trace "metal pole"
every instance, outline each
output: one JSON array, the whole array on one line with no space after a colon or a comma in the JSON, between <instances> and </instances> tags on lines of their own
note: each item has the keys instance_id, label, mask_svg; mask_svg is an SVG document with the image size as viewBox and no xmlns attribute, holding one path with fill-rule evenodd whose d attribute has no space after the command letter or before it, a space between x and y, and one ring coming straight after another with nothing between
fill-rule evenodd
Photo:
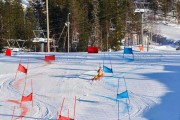
<instances>
[{"instance_id":1,"label":"metal pole","mask_svg":"<svg viewBox=\"0 0 180 120\"><path fill-rule=\"evenodd\" d=\"M41 52L44 52L44 43L43 42L39 43L41 44Z\"/></svg>"},{"instance_id":2,"label":"metal pole","mask_svg":"<svg viewBox=\"0 0 180 120\"><path fill-rule=\"evenodd\" d=\"M108 43L109 45L108 41L109 43L108 37L109 39L109 31L107 34L107 52L109 51L108 48L109 50Z\"/></svg>"},{"instance_id":3,"label":"metal pole","mask_svg":"<svg viewBox=\"0 0 180 120\"><path fill-rule=\"evenodd\" d=\"M140 45L141 43L143 47L143 12L141 12L141 34Z\"/></svg>"},{"instance_id":4,"label":"metal pole","mask_svg":"<svg viewBox=\"0 0 180 120\"><path fill-rule=\"evenodd\" d=\"M101 29L101 52L103 48L102 47L102 26Z\"/></svg>"},{"instance_id":5,"label":"metal pole","mask_svg":"<svg viewBox=\"0 0 180 120\"><path fill-rule=\"evenodd\" d=\"M48 0L46 0L46 7L47 17L46 15L47 19L47 47L49 53L50 51L50 47L49 34L49 17L48 4Z\"/></svg>"},{"instance_id":6,"label":"metal pole","mask_svg":"<svg viewBox=\"0 0 180 120\"><path fill-rule=\"evenodd\" d=\"M109 25L108 23L107 32L107 37L106 35L107 39L107 53L109 50L108 51L109 48L109 38L108 40L109 36Z\"/></svg>"},{"instance_id":7,"label":"metal pole","mask_svg":"<svg viewBox=\"0 0 180 120\"><path fill-rule=\"evenodd\" d=\"M68 54L69 52L69 24L70 26L69 17L70 13L68 13Z\"/></svg>"},{"instance_id":8,"label":"metal pole","mask_svg":"<svg viewBox=\"0 0 180 120\"><path fill-rule=\"evenodd\" d=\"M24 10L24 26L25 24L25 20L26 14L26 10Z\"/></svg>"},{"instance_id":9,"label":"metal pole","mask_svg":"<svg viewBox=\"0 0 180 120\"><path fill-rule=\"evenodd\" d=\"M147 36L147 53L149 50L149 36Z\"/></svg>"}]
</instances>

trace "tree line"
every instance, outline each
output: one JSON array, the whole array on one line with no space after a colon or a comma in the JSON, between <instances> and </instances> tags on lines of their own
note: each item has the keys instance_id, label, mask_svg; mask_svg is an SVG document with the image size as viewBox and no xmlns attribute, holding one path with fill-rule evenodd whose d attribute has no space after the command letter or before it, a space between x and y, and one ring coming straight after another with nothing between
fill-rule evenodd
<instances>
[{"instance_id":1,"label":"tree line","mask_svg":"<svg viewBox=\"0 0 180 120\"><path fill-rule=\"evenodd\" d=\"M107 51L108 49L119 50L122 44L122 40L126 35L128 33L130 37L134 31L138 34L140 34L140 27L141 23L140 19L140 15L134 13L135 6L133 5L134 0L49 0L49 16L50 36L54 41L51 45L52 51L56 47L56 51L67 51L68 34L67 31L68 18L69 16L70 30L70 51L86 51L88 46L94 46L98 47L102 51ZM29 3L25 10L21 3L21 0L0 0L0 51L2 51L3 47L8 46L6 40L11 39L17 39L26 40L25 44L24 46L28 49L33 49L35 45L39 49L39 43L33 43L32 40L35 36L32 30L43 30L46 38L46 8L45 4L46 0L35 0ZM146 0L146 2L149 2L149 8L154 12L152 13L157 14L160 9L165 17L167 13L173 10L176 11L176 17L180 20L180 1L174 2L174 0ZM16 47L18 45L13 45Z\"/></svg>"}]
</instances>

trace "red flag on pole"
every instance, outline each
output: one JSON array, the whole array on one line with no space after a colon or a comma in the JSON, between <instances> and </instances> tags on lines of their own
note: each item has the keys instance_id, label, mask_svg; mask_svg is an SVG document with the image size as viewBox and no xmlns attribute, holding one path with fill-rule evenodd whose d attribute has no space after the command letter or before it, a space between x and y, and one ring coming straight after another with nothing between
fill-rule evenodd
<instances>
[{"instance_id":1,"label":"red flag on pole","mask_svg":"<svg viewBox=\"0 0 180 120\"><path fill-rule=\"evenodd\" d=\"M23 102L32 101L33 95L33 93L31 93L27 96L22 96L21 102L22 101Z\"/></svg>"},{"instance_id":2,"label":"red flag on pole","mask_svg":"<svg viewBox=\"0 0 180 120\"><path fill-rule=\"evenodd\" d=\"M57 115L57 120L75 120L75 115L76 101L76 97L75 95L75 99L74 110L74 118L73 119L69 117L69 108L68 111L68 117L63 116L61 115L62 109L64 104L65 98L63 100L60 111L60 115L58 117ZM58 111L57 114L58 116Z\"/></svg>"},{"instance_id":3,"label":"red flag on pole","mask_svg":"<svg viewBox=\"0 0 180 120\"><path fill-rule=\"evenodd\" d=\"M26 74L27 74L27 70L23 65L19 64L18 69L18 71L22 72Z\"/></svg>"},{"instance_id":4,"label":"red flag on pole","mask_svg":"<svg viewBox=\"0 0 180 120\"><path fill-rule=\"evenodd\" d=\"M71 120L67 117L65 117L60 115L58 120Z\"/></svg>"},{"instance_id":5,"label":"red flag on pole","mask_svg":"<svg viewBox=\"0 0 180 120\"><path fill-rule=\"evenodd\" d=\"M75 95L75 99L74 108L74 118L75 120L76 110L76 97Z\"/></svg>"},{"instance_id":6,"label":"red flag on pole","mask_svg":"<svg viewBox=\"0 0 180 120\"><path fill-rule=\"evenodd\" d=\"M11 120L13 120L14 117L15 107L14 105L13 112Z\"/></svg>"},{"instance_id":7,"label":"red flag on pole","mask_svg":"<svg viewBox=\"0 0 180 120\"><path fill-rule=\"evenodd\" d=\"M34 93L33 90L32 79L31 80L31 85L32 93ZM32 108L33 106L33 98L32 100Z\"/></svg>"},{"instance_id":8,"label":"red flag on pole","mask_svg":"<svg viewBox=\"0 0 180 120\"><path fill-rule=\"evenodd\" d=\"M58 120L74 120L74 119L67 117L66 117L59 115L59 116Z\"/></svg>"}]
</instances>

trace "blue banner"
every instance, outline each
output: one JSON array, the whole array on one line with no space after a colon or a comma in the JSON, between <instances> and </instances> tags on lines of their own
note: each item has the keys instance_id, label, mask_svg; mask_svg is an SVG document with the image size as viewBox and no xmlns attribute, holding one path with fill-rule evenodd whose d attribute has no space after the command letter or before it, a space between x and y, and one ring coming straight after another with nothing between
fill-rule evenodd
<instances>
[{"instance_id":1,"label":"blue banner","mask_svg":"<svg viewBox=\"0 0 180 120\"><path fill-rule=\"evenodd\" d=\"M124 54L133 54L133 52L132 48L124 48Z\"/></svg>"},{"instance_id":2,"label":"blue banner","mask_svg":"<svg viewBox=\"0 0 180 120\"><path fill-rule=\"evenodd\" d=\"M106 73L113 73L112 69L109 68L103 65L103 71Z\"/></svg>"},{"instance_id":3,"label":"blue banner","mask_svg":"<svg viewBox=\"0 0 180 120\"><path fill-rule=\"evenodd\" d=\"M125 98L129 98L128 91L127 90L119 94L117 94L117 99Z\"/></svg>"}]
</instances>

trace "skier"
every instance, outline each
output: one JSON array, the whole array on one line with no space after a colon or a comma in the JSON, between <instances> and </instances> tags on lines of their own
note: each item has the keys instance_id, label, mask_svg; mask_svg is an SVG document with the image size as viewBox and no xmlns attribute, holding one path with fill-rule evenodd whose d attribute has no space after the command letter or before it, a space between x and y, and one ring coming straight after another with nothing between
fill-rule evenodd
<instances>
[{"instance_id":1,"label":"skier","mask_svg":"<svg viewBox=\"0 0 180 120\"><path fill-rule=\"evenodd\" d=\"M98 72L97 76L101 77L105 75L104 74L101 66L100 66L97 72Z\"/></svg>"},{"instance_id":2,"label":"skier","mask_svg":"<svg viewBox=\"0 0 180 120\"><path fill-rule=\"evenodd\" d=\"M100 66L98 70L97 71L98 74L93 78L92 79L92 80L96 80L101 79L99 78L104 76L104 75L102 67Z\"/></svg>"}]
</instances>

